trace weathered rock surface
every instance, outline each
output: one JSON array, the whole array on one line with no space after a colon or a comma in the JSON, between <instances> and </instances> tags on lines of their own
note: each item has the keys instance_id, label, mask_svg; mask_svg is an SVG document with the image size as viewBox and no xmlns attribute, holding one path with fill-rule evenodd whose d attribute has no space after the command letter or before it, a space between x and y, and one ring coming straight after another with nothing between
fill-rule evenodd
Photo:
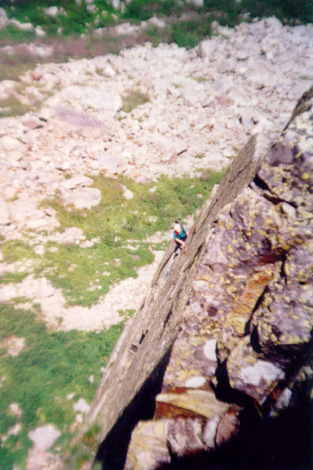
<instances>
[{"instance_id":1,"label":"weathered rock surface","mask_svg":"<svg viewBox=\"0 0 313 470\"><path fill-rule=\"evenodd\" d=\"M49 449L53 444L60 436L61 432L50 425L46 425L35 429L28 434L29 439L33 441L34 446L31 450L30 448L27 465L27 470L39 470L43 468L53 468L56 470L62 465L61 459L50 452L48 452ZM52 463L52 467L50 467L49 463Z\"/></svg>"},{"instance_id":2,"label":"weathered rock surface","mask_svg":"<svg viewBox=\"0 0 313 470\"><path fill-rule=\"evenodd\" d=\"M205 205L189 239L187 252L179 256L165 283L164 272L170 256L170 249L160 266L144 303L123 333L113 353L84 426L84 432L96 421L100 426L98 458L106 464L129 470L156 469L165 464L175 468L186 459L197 459L198 466L209 458L218 458L225 447L232 450L238 442L250 441L252 432L258 433L264 418L280 420L287 408L304 409L308 415L313 372L309 362L313 321L313 217L313 133L312 128L313 106L313 88L310 89L279 140L266 152L257 147L258 138L254 137L234 161L221 185ZM121 438L127 441L134 426L141 419L145 420L137 425L132 433L126 461ZM243 434L248 422L252 426L248 434ZM310 435L304 443L309 447ZM289 459L291 450L285 451ZM252 417L259 412L258 419ZM251 456L249 447L246 451Z\"/></svg>"},{"instance_id":3,"label":"weathered rock surface","mask_svg":"<svg viewBox=\"0 0 313 470\"><path fill-rule=\"evenodd\" d=\"M70 108L78 109L80 111L87 111L89 109L104 113L108 113L110 115L115 115L117 111L122 108L122 100L118 93L103 86L95 86L97 87L87 86L72 85L64 88L46 101L47 106L67 105L70 105Z\"/></svg>"},{"instance_id":4,"label":"weathered rock surface","mask_svg":"<svg viewBox=\"0 0 313 470\"><path fill-rule=\"evenodd\" d=\"M88 415L85 430L92 423L100 420L102 429L99 438L99 443L109 434L124 410L124 417L133 412L128 407L136 396L138 401L147 386L149 390L159 387L158 379L161 369L163 374L168 356L178 332L188 297L188 293L200 259L201 253L204 248L208 225L212 223L221 208L232 201L239 191L253 176L259 159L263 154L266 144L259 136L254 136L235 161L228 172L221 187L214 191L210 199L206 204L194 228L193 234L189 243L188 252L180 256L166 279L167 273L167 264L171 258L173 247L170 247L157 272L150 288L150 292L142 306L125 329L113 353L96 396L95 400ZM122 444L119 438L119 454L123 455ZM143 415L149 408L149 403L143 407ZM152 383L147 384L147 379L152 375ZM130 429L124 429L123 433L129 433ZM110 446L114 444L110 440Z\"/></svg>"}]
</instances>

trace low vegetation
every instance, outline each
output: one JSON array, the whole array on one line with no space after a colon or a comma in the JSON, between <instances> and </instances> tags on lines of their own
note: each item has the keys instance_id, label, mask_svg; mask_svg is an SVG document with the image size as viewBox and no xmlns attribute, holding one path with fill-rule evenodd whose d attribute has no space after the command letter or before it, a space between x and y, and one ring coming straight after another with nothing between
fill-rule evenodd
<instances>
[{"instance_id":1,"label":"low vegetation","mask_svg":"<svg viewBox=\"0 0 313 470\"><path fill-rule=\"evenodd\" d=\"M175 0L133 0L122 10L114 11L110 0L94 0L92 6L84 1L78 2L63 0L42 0L40 3L36 0L26 2L22 0L2 0L1 5L6 11L9 18L15 18L23 23L29 22L34 26L40 26L47 36L38 38L33 31L23 31L12 24L0 29L0 60L3 65L0 75L0 79L16 77L27 67L29 68L40 62L63 62L71 58L92 57L109 53L117 54L122 49L150 41L155 47L160 43L176 43L180 46L191 48L196 46L200 40L212 34L211 23L215 21L224 26L233 27L243 21L250 21L254 18L275 16L287 24L313 23L313 4L311 0L205 0L202 8L197 8L190 2L179 2ZM51 45L54 52L48 58L33 56L28 52L23 54L1 51L1 46L10 46L31 42L38 44ZM138 33L118 35L111 27L123 22L138 24L154 16L164 18L167 26L161 27L149 24ZM58 14L52 17L47 9L52 6L58 7ZM92 33L103 28L101 36Z\"/></svg>"},{"instance_id":2,"label":"low vegetation","mask_svg":"<svg viewBox=\"0 0 313 470\"><path fill-rule=\"evenodd\" d=\"M180 17L185 14L196 11L202 13L207 13L218 18L226 24L233 26L242 20L242 16L248 13L250 17L263 17L275 15L285 21L311 22L313 11L312 1L305 0L204 0L202 8L197 8L192 2L171 0L166 1L160 0L134 0L127 2L123 12L119 10L115 11L110 0L94 0L92 6L83 0L79 2L70 2L66 0L42 0L39 5L39 1L34 0L26 2L22 0L2 0L2 5L6 10L8 15L24 22L28 21L36 26L40 26L49 34L60 34L65 35L86 33L90 28L111 26L122 20L145 21L153 16L168 17L173 16ZM58 15L49 14L48 8L53 5L59 8Z\"/></svg>"},{"instance_id":3,"label":"low vegetation","mask_svg":"<svg viewBox=\"0 0 313 470\"><path fill-rule=\"evenodd\" d=\"M139 89L134 89L136 90L128 90L127 94L123 97L123 106L122 110L127 113L131 112L134 109L138 106L146 103L150 101L148 94L144 93Z\"/></svg>"},{"instance_id":4,"label":"low vegetation","mask_svg":"<svg viewBox=\"0 0 313 470\"><path fill-rule=\"evenodd\" d=\"M0 450L0 469L11 470L15 464L24 469L28 449L32 444L28 436L29 431L47 423L54 425L62 432L62 439L56 444L60 446L73 430L75 419L75 412L73 405L82 397L90 404L102 375L101 368L105 366L112 349L122 330L123 324L98 333L73 331L67 332L49 332L33 307L32 311L16 310L11 304L0 304L0 435L2 439ZM6 343L7 338L25 338L25 343L22 351L16 357L8 354ZM18 412L14 413L10 407L13 403L18 405Z\"/></svg>"},{"instance_id":5,"label":"low vegetation","mask_svg":"<svg viewBox=\"0 0 313 470\"><path fill-rule=\"evenodd\" d=\"M26 105L21 103L16 97L12 96L4 99L0 99L0 118L4 117L13 116L23 115L30 111L31 107L30 105Z\"/></svg>"},{"instance_id":6,"label":"low vegetation","mask_svg":"<svg viewBox=\"0 0 313 470\"><path fill-rule=\"evenodd\" d=\"M164 176L160 178L157 184L153 183L139 184L130 179L122 178L115 180L102 176L94 177L94 186L101 190L102 198L98 206L88 211L64 207L60 199L47 200L44 204L55 209L62 230L71 227L81 228L87 240L95 240L93 246L85 249L76 244L67 245L50 242L45 245L45 254L38 259L33 246L28 245L28 240L0 242L1 251L5 262L12 263L22 259L34 259L33 269L36 276L46 276L54 286L63 290L63 294L69 305L77 305L90 306L98 301L100 297L108 292L110 286L123 279L136 276L136 269L154 260L150 249L164 249L164 242L148 243L148 237L159 231L164 232L170 229L173 219L178 217L183 220L198 209L214 185L221 180L223 172L206 172L206 178L178 178L170 179ZM2 282L20 281L25 273L3 275ZM123 196L123 186L127 187L134 195L133 199L127 201Z\"/></svg>"},{"instance_id":7,"label":"low vegetation","mask_svg":"<svg viewBox=\"0 0 313 470\"><path fill-rule=\"evenodd\" d=\"M130 276L136 276L136 269L154 258L149 248L158 249L165 248L169 241L164 242L148 243L147 238L159 231L163 232L169 229L175 217L183 219L199 208L203 200L198 195L207 196L214 184L220 181L222 173L209 172L202 178L176 178L172 180L162 176L157 183L137 184L133 180L122 178L115 180L100 176L94 178L94 185L102 191L102 202L90 211L66 210L59 199L49 200L45 204L55 208L62 230L73 226L81 229L88 240L98 239L91 248L81 248L77 245L60 245L49 243L45 245L46 253L39 258L26 240L8 241L1 238L0 245L4 263L32 260L35 275L48 277L55 287L61 287L69 304L92 305L117 281ZM40 305L32 304L27 311L13 307L30 299L14 299L10 303L0 303L0 435L3 441L0 450L0 469L11 470L14 465L24 470L28 451L32 444L28 436L29 431L45 424L51 424L61 431L62 435L55 445L55 450L62 453L77 425L76 415L73 405L81 398L91 402L110 353L123 328L123 318L133 315L133 310L121 311L121 321L119 325L98 333L73 331L65 332L48 331L41 318ZM23 348L16 356L10 355L10 340L24 338ZM15 273L4 276L1 280L7 282L20 282L25 273ZM130 200L124 199L122 185L132 191L134 197ZM95 428L86 434L86 440L92 445ZM19 413L13 413L10 407L14 403L18 405ZM84 460L84 456L77 453L77 459Z\"/></svg>"}]
</instances>

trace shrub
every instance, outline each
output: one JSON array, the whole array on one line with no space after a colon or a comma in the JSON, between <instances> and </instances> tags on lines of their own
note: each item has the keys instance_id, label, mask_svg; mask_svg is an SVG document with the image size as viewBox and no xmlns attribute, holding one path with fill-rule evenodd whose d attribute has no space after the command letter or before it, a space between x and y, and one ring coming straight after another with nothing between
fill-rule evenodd
<instances>
[{"instance_id":1,"label":"shrub","mask_svg":"<svg viewBox=\"0 0 313 470\"><path fill-rule=\"evenodd\" d=\"M157 7L157 2L148 1L142 0L132 0L127 6L124 14L124 18L137 20L138 21L145 21L152 17Z\"/></svg>"},{"instance_id":2,"label":"shrub","mask_svg":"<svg viewBox=\"0 0 313 470\"><path fill-rule=\"evenodd\" d=\"M189 19L179 21L174 23L172 27L172 39L177 45L181 47L192 48L196 46L201 40L211 35L211 27L212 19L205 15L201 16L194 16Z\"/></svg>"},{"instance_id":3,"label":"shrub","mask_svg":"<svg viewBox=\"0 0 313 470\"><path fill-rule=\"evenodd\" d=\"M301 22L308 23L313 22L313 4L312 0L242 0L239 2L235 0L204 0L205 10L212 14L223 13L223 15L219 15L219 22L224 25L233 26L242 21L242 15L246 13L250 13L250 18L259 17L259 18L268 17L273 15L283 21L293 21L297 20Z\"/></svg>"}]
</instances>

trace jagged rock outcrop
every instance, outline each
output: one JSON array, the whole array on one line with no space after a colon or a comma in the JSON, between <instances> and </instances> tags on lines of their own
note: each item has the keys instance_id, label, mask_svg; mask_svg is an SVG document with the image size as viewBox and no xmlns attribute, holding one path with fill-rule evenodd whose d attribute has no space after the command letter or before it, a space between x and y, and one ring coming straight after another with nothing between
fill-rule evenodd
<instances>
[{"instance_id":1,"label":"jagged rock outcrop","mask_svg":"<svg viewBox=\"0 0 313 470\"><path fill-rule=\"evenodd\" d=\"M153 412L155 395L160 391L162 378L175 340L180 329L188 298L189 291L204 251L208 229L224 206L230 203L253 177L260 159L264 154L265 140L254 135L229 168L221 186L214 191L202 210L189 239L187 252L180 255L168 274L168 267L172 260L173 246L169 247L154 277L145 300L142 306L128 324L114 349L83 429L81 438L84 442L84 436L93 425L100 425L101 430L96 439L98 443L105 442L100 451L102 458L109 458L108 467L116 464L115 457L121 462L125 459L126 446L123 450L123 443L127 444L134 424L140 419L151 417ZM114 437L119 435L118 444ZM116 453L112 450L115 444ZM92 454L91 461L96 456Z\"/></svg>"},{"instance_id":2,"label":"jagged rock outcrop","mask_svg":"<svg viewBox=\"0 0 313 470\"><path fill-rule=\"evenodd\" d=\"M287 408L293 408L301 421L303 413L309 416L313 373L311 366L312 362L313 292L313 219L312 215L313 203L313 144L312 122L313 87L297 106L292 120L279 141L273 145L251 183L244 188L232 203L223 208L208 233L204 249L189 295L180 331L173 347L162 385L162 393L156 397L156 409L153 420L140 423L133 433L125 466L127 470L160 468L160 464L169 464L176 468L180 459L213 454L212 459L221 454L221 449L236 441L238 435L245 441L249 441L243 430L249 421L250 431L257 433L263 422L281 416L285 417ZM310 434L302 444L302 455L296 457L296 466L302 467L305 460L310 458ZM274 462L284 461L288 466L293 462L287 460L298 449L286 447L285 456L270 455ZM295 436L298 431L296 419L286 422L289 435ZM212 400L218 403L212 407L212 413L202 412ZM264 448L265 455L255 454L254 463L267 456ZM307 422L300 433L303 437L310 427ZM260 419L252 418L254 410L259 412ZM245 453L251 458L250 449L244 448ZM220 404L229 407L221 412Z\"/></svg>"},{"instance_id":3,"label":"jagged rock outcrop","mask_svg":"<svg viewBox=\"0 0 313 470\"><path fill-rule=\"evenodd\" d=\"M180 255L165 280L173 246L169 248L156 274L144 303L123 333L112 355L86 421L80 441L85 443L84 436L95 422L101 431L95 437L97 452L91 452L90 468L95 457L105 463L105 468L148 469L179 467L191 459L197 459L197 469L208 459L222 458L224 446L239 446L254 434L258 436L265 420L284 415L286 409L299 406L304 407L307 417L313 374L310 364L311 335L313 323L313 217L313 143L312 120L313 87L304 96L279 140L267 152L259 137L254 136L236 158L220 186L207 201L189 239L187 252ZM244 450L251 459L253 446Z\"/></svg>"}]
</instances>

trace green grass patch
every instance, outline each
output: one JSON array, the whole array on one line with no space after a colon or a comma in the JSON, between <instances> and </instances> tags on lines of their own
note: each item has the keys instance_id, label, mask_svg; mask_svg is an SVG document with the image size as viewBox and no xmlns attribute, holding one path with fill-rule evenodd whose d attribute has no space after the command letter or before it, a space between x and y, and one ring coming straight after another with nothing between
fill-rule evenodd
<instances>
[{"instance_id":1,"label":"green grass patch","mask_svg":"<svg viewBox=\"0 0 313 470\"><path fill-rule=\"evenodd\" d=\"M242 21L242 15L249 12L251 18L258 17L266 17L274 15L283 20L295 20L305 23L313 22L313 7L312 0L204 0L204 8L197 8L187 1L180 2L173 0L133 0L127 3L124 13L119 10L114 10L110 1L106 0L94 0L95 9L89 10L85 1L80 5L68 0L54 0L53 5L59 7L59 15L55 18L45 14L44 9L51 6L51 0L31 0L26 2L22 0L2 0L1 6L5 8L9 17L14 17L23 22L28 21L35 25L40 25L49 33L55 34L59 26L62 28L63 34L82 34L88 29L112 23L117 20L145 21L153 16L178 17L184 14L191 14L195 12L200 12L200 16L204 13L209 13L214 19L218 19L232 27Z\"/></svg>"},{"instance_id":2,"label":"green grass patch","mask_svg":"<svg viewBox=\"0 0 313 470\"><path fill-rule=\"evenodd\" d=\"M135 314L133 313L137 312L133 309L129 309L125 310L119 309L121 310L118 310L119 315L122 317L129 318Z\"/></svg>"},{"instance_id":3,"label":"green grass patch","mask_svg":"<svg viewBox=\"0 0 313 470\"><path fill-rule=\"evenodd\" d=\"M203 13L209 13L215 19L222 18L222 21L229 26L233 26L242 21L242 15L249 12L251 18L258 17L268 17L274 15L283 20L296 20L306 23L312 22L313 14L313 4L311 0L208 0L204 0L204 4L203 8L196 8L187 2L178 2L173 0L165 2L161 0L154 1L150 0L133 0L127 7L123 16L124 18L142 21L149 19L154 15L160 16L181 15L184 13L199 11Z\"/></svg>"},{"instance_id":4,"label":"green grass patch","mask_svg":"<svg viewBox=\"0 0 313 470\"><path fill-rule=\"evenodd\" d=\"M99 442L97 437L101 431L102 429L101 425L96 423L94 423L94 424L90 426L88 430L84 433L82 441L84 445L94 452L97 450L98 442Z\"/></svg>"},{"instance_id":5,"label":"green grass patch","mask_svg":"<svg viewBox=\"0 0 313 470\"><path fill-rule=\"evenodd\" d=\"M123 96L123 105L122 110L127 113L131 112L134 109L140 105L144 104L150 101L149 95L145 93L144 93L139 89L135 89L133 90L129 90L125 96Z\"/></svg>"},{"instance_id":6,"label":"green grass patch","mask_svg":"<svg viewBox=\"0 0 313 470\"><path fill-rule=\"evenodd\" d=\"M217 19L221 25L233 27L243 21L243 15L249 14L250 19L257 18L262 18L275 16L285 23L288 22L292 24L295 22L311 23L313 19L313 2L309 0L241 0L240 2L235 0L204 0L204 9Z\"/></svg>"},{"instance_id":7,"label":"green grass patch","mask_svg":"<svg viewBox=\"0 0 313 470\"><path fill-rule=\"evenodd\" d=\"M0 282L4 284L11 283L19 283L23 281L23 280L27 275L27 273L18 273L14 272L16 273L7 273L2 276L0 276Z\"/></svg>"},{"instance_id":8,"label":"green grass patch","mask_svg":"<svg viewBox=\"0 0 313 470\"><path fill-rule=\"evenodd\" d=\"M0 378L1 382L0 391L0 435L8 437L0 448L0 469L11 470L14 464L25 468L25 461L31 442L27 435L30 430L45 424L53 424L65 435L69 434L70 425L75 421L75 413L72 405L80 398L84 398L87 402L91 402L101 378L100 368L105 366L109 356L123 328L123 324L112 327L108 330L97 333L73 331L67 332L49 332L42 321L38 320L33 313L14 309L10 304L0 304ZM15 357L9 356L4 345L7 337L25 338L25 347L19 355ZM9 428L18 423L22 424L22 430L15 436L8 436ZM21 417L14 416L8 406L13 403L17 403L21 411ZM90 375L94 375L94 382L90 384L89 379ZM75 394L71 400L67 399L67 394Z\"/></svg>"},{"instance_id":9,"label":"green grass patch","mask_svg":"<svg viewBox=\"0 0 313 470\"><path fill-rule=\"evenodd\" d=\"M115 180L100 175L94 178L94 184L102 193L101 203L90 210L77 210L73 208L65 208L60 198L45 201L43 205L54 208L60 224L59 232L71 227L76 227L82 230L87 240L93 240L93 245L85 249L76 244L60 244L49 242L45 244L45 253L40 258L27 243L28 239L13 241L0 240L0 246L4 262L9 264L18 262L22 265L29 263L35 276L40 277L44 276L57 288L61 288L68 305L77 305L90 306L98 302L100 297L106 294L112 285L129 277L137 277L137 269L153 261L151 250L165 250L170 240L150 243L146 240L155 233L168 231L176 218L183 220L200 208L208 196L213 186L221 180L224 172L217 173L205 170L200 178L191 178L187 177L170 179L164 175L156 183L137 183L133 180L121 177ZM0 279L5 283L22 281L28 273L26 268L22 273L7 273ZM127 201L123 196L123 185L133 192L133 199ZM149 191L155 185L155 192ZM204 198L199 198L200 193Z\"/></svg>"},{"instance_id":10,"label":"green grass patch","mask_svg":"<svg viewBox=\"0 0 313 470\"><path fill-rule=\"evenodd\" d=\"M17 1L13 6L6 9L9 17L13 16L18 20L22 22L26 21L31 23L35 26L40 25L47 34L57 34L59 28L61 28L63 34L81 34L85 32L86 26L88 23L92 22L95 17L95 14L87 10L86 6L80 6L75 3L77 2L54 2L53 5L62 8L56 17L49 15L43 10L51 6L51 2L45 1L41 1L39 5L37 1L31 1L27 2Z\"/></svg>"},{"instance_id":11,"label":"green grass patch","mask_svg":"<svg viewBox=\"0 0 313 470\"><path fill-rule=\"evenodd\" d=\"M9 41L15 43L27 43L34 40L35 38L35 33L31 31L24 31L18 28L17 26L8 24L8 25L2 28L0 28L0 41L4 40Z\"/></svg>"},{"instance_id":12,"label":"green grass patch","mask_svg":"<svg viewBox=\"0 0 313 470\"><path fill-rule=\"evenodd\" d=\"M194 48L201 40L206 38L211 35L211 24L213 20L208 16L204 15L202 16L196 15L188 19L173 23L171 34L172 36L172 41L176 43L179 47Z\"/></svg>"},{"instance_id":13,"label":"green grass patch","mask_svg":"<svg viewBox=\"0 0 313 470\"><path fill-rule=\"evenodd\" d=\"M128 19L139 21L145 21L155 15L166 16L173 14L180 14L182 11L182 7L179 3L174 0L168 0L165 2L161 0L132 0L127 6L123 15L123 18Z\"/></svg>"},{"instance_id":14,"label":"green grass patch","mask_svg":"<svg viewBox=\"0 0 313 470\"><path fill-rule=\"evenodd\" d=\"M153 256L150 250L150 244L146 242L147 238L159 231L166 232L176 218L184 219L200 207L209 194L214 184L220 181L224 172L216 173L207 171L204 178L175 178L171 180L163 175L157 183L138 184L132 179L121 178L114 180L100 175L94 178L94 186L101 190L102 196L100 204L89 211L85 210L66 209L58 198L44 202L46 205L54 208L62 230L71 227L77 227L81 229L88 240L98 240L90 248L80 248L77 244L66 245L48 244L46 251L36 266L35 271L36 276L46 276L55 287L61 288L68 304L78 304L89 306L97 302L102 295L106 294L112 285L128 277L136 277L138 268L153 261ZM134 197L130 200L124 199L122 185L132 191ZM164 249L164 242L158 245L153 244L153 249ZM12 254L18 250L23 250L23 245L17 245ZM154 192L149 191L154 185L158 186ZM198 197L199 193L204 196L202 200ZM8 245L5 251L8 257Z\"/></svg>"},{"instance_id":15,"label":"green grass patch","mask_svg":"<svg viewBox=\"0 0 313 470\"><path fill-rule=\"evenodd\" d=\"M154 47L158 46L161 43L175 43L181 47L185 47L188 49L195 47L201 40L210 36L211 34L211 24L214 19L205 14L200 16L198 13L191 13L187 19L183 18L169 19L167 27L162 28L152 25L150 25L145 29Z\"/></svg>"},{"instance_id":16,"label":"green grass patch","mask_svg":"<svg viewBox=\"0 0 313 470\"><path fill-rule=\"evenodd\" d=\"M32 106L23 104L15 97L12 96L5 99L0 100L0 118L5 117L24 115L25 114L31 110Z\"/></svg>"},{"instance_id":17,"label":"green grass patch","mask_svg":"<svg viewBox=\"0 0 313 470\"><path fill-rule=\"evenodd\" d=\"M0 240L0 244L1 250L3 257L3 261L7 263L12 263L23 260L28 259L35 259L36 255L32 248L24 241L18 240L9 241L5 240Z\"/></svg>"},{"instance_id":18,"label":"green grass patch","mask_svg":"<svg viewBox=\"0 0 313 470\"><path fill-rule=\"evenodd\" d=\"M192 8L191 4L183 3L174 5L169 2L155 2L143 0L134 0L126 9L123 17L140 21L147 20L154 15L166 17L167 27L159 28L155 26L148 26L146 31L153 45L156 46L162 42L167 43L173 42L182 47L193 48L203 39L208 37L212 34L211 25L214 20L223 26L234 27L244 21L250 21L254 18L260 18L275 16L285 23L291 24L308 23L313 22L313 4L312 0L245 0L204 0L203 9Z\"/></svg>"}]
</instances>

